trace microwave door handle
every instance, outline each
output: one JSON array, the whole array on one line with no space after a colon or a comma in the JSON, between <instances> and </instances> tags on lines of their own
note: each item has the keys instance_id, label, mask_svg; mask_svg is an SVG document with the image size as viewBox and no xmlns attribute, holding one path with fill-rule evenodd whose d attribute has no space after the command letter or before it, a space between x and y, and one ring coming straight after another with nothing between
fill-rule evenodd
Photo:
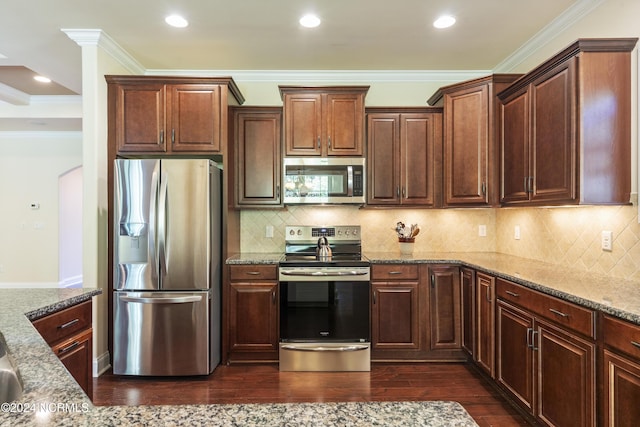
<instances>
[{"instance_id":1,"label":"microwave door handle","mask_svg":"<svg viewBox=\"0 0 640 427\"><path fill-rule=\"evenodd\" d=\"M353 195L353 188L354 184L353 173L353 166L349 165L348 167L347 165L347 184L348 182L347 196L352 197Z\"/></svg>"}]
</instances>

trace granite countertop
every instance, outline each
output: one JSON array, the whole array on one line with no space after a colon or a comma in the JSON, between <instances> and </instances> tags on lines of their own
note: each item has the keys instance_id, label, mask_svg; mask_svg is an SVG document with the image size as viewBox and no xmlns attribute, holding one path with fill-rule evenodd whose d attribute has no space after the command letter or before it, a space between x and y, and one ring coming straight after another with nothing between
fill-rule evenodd
<instances>
[{"instance_id":1,"label":"granite countertop","mask_svg":"<svg viewBox=\"0 0 640 427\"><path fill-rule=\"evenodd\" d=\"M365 251L364 255L373 264L396 263L447 263L470 267L523 285L528 287L611 315L640 325L640 282L611 277L513 256L496 253L454 252L417 252L408 255L397 252L383 252ZM227 259L227 264L237 265L248 264L270 264L277 265L283 255L282 253L240 253Z\"/></svg>"},{"instance_id":2,"label":"granite countertop","mask_svg":"<svg viewBox=\"0 0 640 427\"><path fill-rule=\"evenodd\" d=\"M9 355L16 364L23 382L24 392L20 400L0 405L0 427L35 426L153 426L188 425L217 426L368 426L372 425L401 426L409 425L443 427L450 426L471 427L478 426L461 405L455 402L428 401L422 402L370 402L215 405L141 406L94 406L31 323L35 319L87 300L103 292L99 289L0 289L0 330L7 343ZM258 257L265 263L270 257Z\"/></svg>"}]
</instances>

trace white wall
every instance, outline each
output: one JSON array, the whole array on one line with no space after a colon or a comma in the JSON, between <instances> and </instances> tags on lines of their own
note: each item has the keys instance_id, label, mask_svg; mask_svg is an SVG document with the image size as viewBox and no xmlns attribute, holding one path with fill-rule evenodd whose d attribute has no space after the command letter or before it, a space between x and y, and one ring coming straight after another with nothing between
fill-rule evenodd
<instances>
[{"instance_id":1,"label":"white wall","mask_svg":"<svg viewBox=\"0 0 640 427\"><path fill-rule=\"evenodd\" d=\"M82 228L83 181L82 177L83 169L81 165L61 175L58 180L59 192L59 235L58 242L59 270L58 274L61 287L76 287L82 285L82 241L83 237Z\"/></svg>"},{"instance_id":2,"label":"white wall","mask_svg":"<svg viewBox=\"0 0 640 427\"><path fill-rule=\"evenodd\" d=\"M0 132L0 286L58 286L58 176L82 163L82 138L80 132ZM31 202L39 202L39 209L30 209Z\"/></svg>"}]
</instances>

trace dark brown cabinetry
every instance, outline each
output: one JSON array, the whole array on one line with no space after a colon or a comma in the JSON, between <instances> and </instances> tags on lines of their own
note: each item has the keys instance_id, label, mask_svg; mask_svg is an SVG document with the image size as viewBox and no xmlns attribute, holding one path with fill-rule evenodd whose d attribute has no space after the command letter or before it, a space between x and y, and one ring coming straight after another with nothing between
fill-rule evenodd
<instances>
[{"instance_id":1,"label":"dark brown cabinetry","mask_svg":"<svg viewBox=\"0 0 640 427\"><path fill-rule=\"evenodd\" d=\"M33 321L34 326L51 347L53 351L89 397L92 398L92 385L93 381L92 368L92 302L89 300Z\"/></svg>"},{"instance_id":2,"label":"dark brown cabinetry","mask_svg":"<svg viewBox=\"0 0 640 427\"><path fill-rule=\"evenodd\" d=\"M400 205L434 207L439 205L441 166L442 118L441 109L392 109L372 108L367 110L368 178L367 201L369 205Z\"/></svg>"},{"instance_id":3,"label":"dark brown cabinetry","mask_svg":"<svg viewBox=\"0 0 640 427\"><path fill-rule=\"evenodd\" d=\"M630 427L635 426L640 418L640 326L607 316L603 316L603 328L604 342L602 371L603 389L602 409L603 413L602 421L604 426Z\"/></svg>"},{"instance_id":4,"label":"dark brown cabinetry","mask_svg":"<svg viewBox=\"0 0 640 427\"><path fill-rule=\"evenodd\" d=\"M183 78L136 76L105 76L109 86L109 135L116 152L122 155L140 153L152 154L181 153L220 153L227 138L227 106L241 104L244 100L231 78Z\"/></svg>"},{"instance_id":5,"label":"dark brown cabinetry","mask_svg":"<svg viewBox=\"0 0 640 427\"><path fill-rule=\"evenodd\" d=\"M595 334L595 312L498 278L496 284L497 307L496 322L496 381L510 393L517 403L534 415L539 422L551 426L594 426L596 422L595 411L595 357L596 353Z\"/></svg>"},{"instance_id":6,"label":"dark brown cabinetry","mask_svg":"<svg viewBox=\"0 0 640 427\"><path fill-rule=\"evenodd\" d=\"M365 123L364 100L370 86L342 86L318 87L279 86L284 105L284 134L285 156L351 156L355 157L363 155Z\"/></svg>"},{"instance_id":7,"label":"dark brown cabinetry","mask_svg":"<svg viewBox=\"0 0 640 427\"><path fill-rule=\"evenodd\" d=\"M222 338L224 345L226 339L226 359L223 346L223 362L268 360L273 361L278 360L278 291L276 269L276 265L228 265L230 281L227 286L226 299L226 306L228 311L226 321L223 320L223 331L228 331L228 336Z\"/></svg>"},{"instance_id":8,"label":"dark brown cabinetry","mask_svg":"<svg viewBox=\"0 0 640 427\"><path fill-rule=\"evenodd\" d=\"M233 125L233 139L234 146L236 190L235 203L237 207L250 207L281 206L281 131L282 109L275 107L236 107L231 110Z\"/></svg>"},{"instance_id":9,"label":"dark brown cabinetry","mask_svg":"<svg viewBox=\"0 0 640 427\"><path fill-rule=\"evenodd\" d=\"M413 264L384 264L386 265L372 265L371 304L372 309L371 322L372 346L372 360L415 359L424 355L426 336L426 308L423 303L425 288L421 286L419 265Z\"/></svg>"},{"instance_id":10,"label":"dark brown cabinetry","mask_svg":"<svg viewBox=\"0 0 640 427\"><path fill-rule=\"evenodd\" d=\"M520 74L495 74L489 76L460 83L441 88L428 100L429 105L442 106L444 110L443 138L444 142L443 169L443 203L445 207L456 206L482 206L497 205L499 198L498 139L499 121L496 94L520 77Z\"/></svg>"},{"instance_id":11,"label":"dark brown cabinetry","mask_svg":"<svg viewBox=\"0 0 640 427\"><path fill-rule=\"evenodd\" d=\"M627 204L630 199L630 131L631 82L630 53L638 39L581 39L576 42L517 81L499 94L501 123L500 135L501 153L501 204L506 205L531 204L543 205L562 204Z\"/></svg>"},{"instance_id":12,"label":"dark brown cabinetry","mask_svg":"<svg viewBox=\"0 0 640 427\"><path fill-rule=\"evenodd\" d=\"M476 346L475 342L476 336L476 318L475 314L476 310L475 304L476 298L475 279L476 273L472 268L460 267L461 293L462 309L461 313L462 319L462 349L473 358L475 357Z\"/></svg>"},{"instance_id":13,"label":"dark brown cabinetry","mask_svg":"<svg viewBox=\"0 0 640 427\"><path fill-rule=\"evenodd\" d=\"M495 277L479 272L476 275L476 311L476 351L474 357L475 363L494 379L495 336Z\"/></svg>"},{"instance_id":14,"label":"dark brown cabinetry","mask_svg":"<svg viewBox=\"0 0 640 427\"><path fill-rule=\"evenodd\" d=\"M462 340L461 292L459 267L447 265L434 265L429 267L429 302L430 350L440 351L444 354L454 349L453 354L461 354Z\"/></svg>"}]
</instances>

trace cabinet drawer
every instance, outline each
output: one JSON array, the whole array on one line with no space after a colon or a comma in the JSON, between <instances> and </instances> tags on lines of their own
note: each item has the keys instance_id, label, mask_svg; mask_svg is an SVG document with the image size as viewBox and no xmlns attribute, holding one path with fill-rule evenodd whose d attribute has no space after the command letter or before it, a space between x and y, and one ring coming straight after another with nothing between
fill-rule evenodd
<instances>
[{"instance_id":1,"label":"cabinet drawer","mask_svg":"<svg viewBox=\"0 0 640 427\"><path fill-rule=\"evenodd\" d=\"M497 279L496 286L496 294L498 298L511 302L529 310L538 315L562 325L574 331L595 339L595 312L572 303L541 293L502 279Z\"/></svg>"},{"instance_id":2,"label":"cabinet drawer","mask_svg":"<svg viewBox=\"0 0 640 427\"><path fill-rule=\"evenodd\" d=\"M42 318L33 321L34 326L49 345L53 344L70 337L78 332L91 327L92 317L91 300L79 304L65 309Z\"/></svg>"},{"instance_id":3,"label":"cabinet drawer","mask_svg":"<svg viewBox=\"0 0 640 427\"><path fill-rule=\"evenodd\" d=\"M603 318L603 332L605 344L614 348L622 352L630 355L640 360L640 326L632 324L628 322L605 315Z\"/></svg>"},{"instance_id":4,"label":"cabinet drawer","mask_svg":"<svg viewBox=\"0 0 640 427\"><path fill-rule=\"evenodd\" d=\"M417 280L419 276L419 269L417 264L379 264L377 265L373 265L371 269L371 274L372 280L382 280L386 281L391 280Z\"/></svg>"},{"instance_id":5,"label":"cabinet drawer","mask_svg":"<svg viewBox=\"0 0 640 427\"><path fill-rule=\"evenodd\" d=\"M276 280L277 276L277 269L275 265L242 265L240 266L230 266L230 280L235 281L269 280Z\"/></svg>"}]
</instances>

